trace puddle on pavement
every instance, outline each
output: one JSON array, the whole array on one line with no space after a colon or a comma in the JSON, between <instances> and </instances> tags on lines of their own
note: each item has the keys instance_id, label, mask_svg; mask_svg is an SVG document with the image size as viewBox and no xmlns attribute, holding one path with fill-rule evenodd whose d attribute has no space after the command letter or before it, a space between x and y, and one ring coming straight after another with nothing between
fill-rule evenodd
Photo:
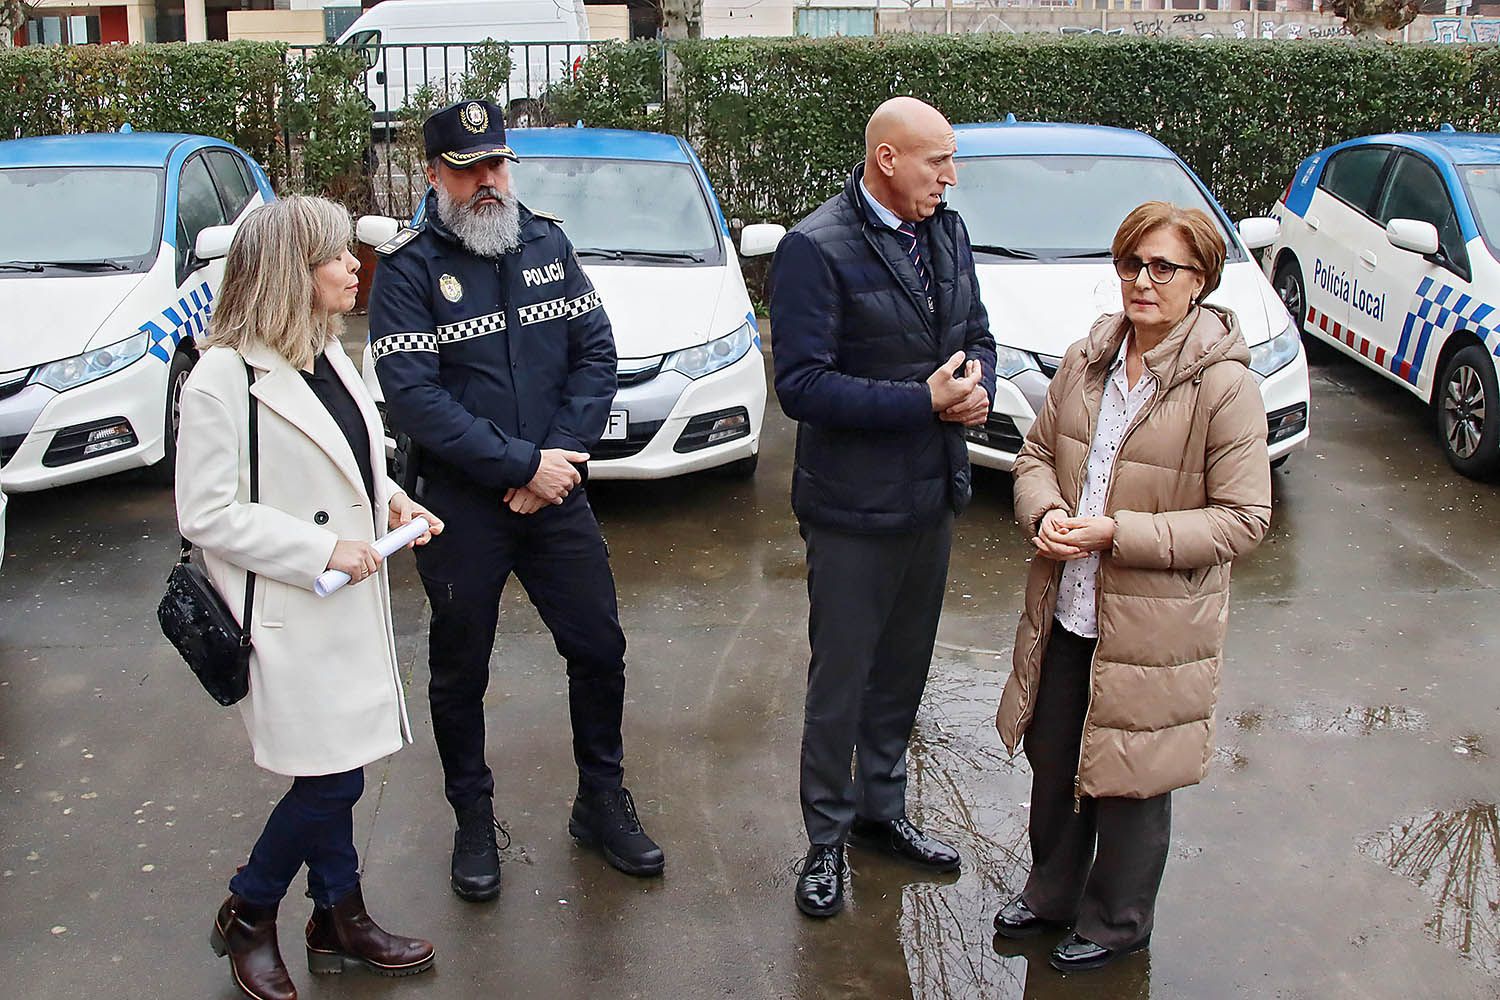
<instances>
[{"instance_id":1,"label":"puddle on pavement","mask_svg":"<svg viewBox=\"0 0 1500 1000\"><path fill-rule=\"evenodd\" d=\"M1427 894L1433 908L1423 923L1428 935L1491 974L1500 976L1500 821L1495 804L1473 803L1463 809L1431 812L1402 822L1359 843L1359 851L1411 880Z\"/></svg>"},{"instance_id":2,"label":"puddle on pavement","mask_svg":"<svg viewBox=\"0 0 1500 1000\"><path fill-rule=\"evenodd\" d=\"M1019 890L1029 866L1026 799L1031 779L1023 756L1009 758L994 729L995 711L1007 671L996 667L995 650L966 650L949 643L939 644L908 753L908 799L925 828L957 846L965 859L961 875L951 882L917 881L902 887L899 932L914 1000L1036 998L1039 980L1060 985L1062 981L1046 964L1045 950L1030 958L997 954L992 945L992 921L995 910Z\"/></svg>"},{"instance_id":3,"label":"puddle on pavement","mask_svg":"<svg viewBox=\"0 0 1500 1000\"><path fill-rule=\"evenodd\" d=\"M1421 732L1428 728L1427 718L1421 711L1401 706L1351 706L1339 708L1320 706L1306 706L1287 712L1264 709L1251 709L1226 716L1226 724L1235 730L1250 733L1272 730L1311 734L1328 734L1364 736L1386 731Z\"/></svg>"}]
</instances>

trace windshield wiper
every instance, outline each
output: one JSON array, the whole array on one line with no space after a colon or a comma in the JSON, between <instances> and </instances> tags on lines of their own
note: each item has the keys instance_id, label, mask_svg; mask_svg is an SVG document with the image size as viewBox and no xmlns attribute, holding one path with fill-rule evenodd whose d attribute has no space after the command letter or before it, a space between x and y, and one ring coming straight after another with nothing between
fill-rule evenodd
<instances>
[{"instance_id":1,"label":"windshield wiper","mask_svg":"<svg viewBox=\"0 0 1500 1000\"><path fill-rule=\"evenodd\" d=\"M702 255L690 252L667 251L627 248L614 249L592 248L580 248L575 251L580 257L587 256L619 260L627 257L678 260L687 260L700 263L704 260Z\"/></svg>"},{"instance_id":2,"label":"windshield wiper","mask_svg":"<svg viewBox=\"0 0 1500 1000\"><path fill-rule=\"evenodd\" d=\"M1103 258L1109 258L1113 256L1111 250L1093 250L1061 255L1058 259L1080 259Z\"/></svg>"},{"instance_id":3,"label":"windshield wiper","mask_svg":"<svg viewBox=\"0 0 1500 1000\"><path fill-rule=\"evenodd\" d=\"M27 272L41 272L43 269L41 265L36 263L20 261L6 261L0 263L0 269Z\"/></svg>"},{"instance_id":4,"label":"windshield wiper","mask_svg":"<svg viewBox=\"0 0 1500 1000\"><path fill-rule=\"evenodd\" d=\"M130 269L117 261L106 259L98 259L96 260L46 261L35 261L23 262L47 267L55 267L79 270L101 270L124 271Z\"/></svg>"},{"instance_id":5,"label":"windshield wiper","mask_svg":"<svg viewBox=\"0 0 1500 1000\"><path fill-rule=\"evenodd\" d=\"M992 244L972 244L971 249L975 252L992 254L1019 259L1038 259L1038 255L1033 252Z\"/></svg>"}]
</instances>

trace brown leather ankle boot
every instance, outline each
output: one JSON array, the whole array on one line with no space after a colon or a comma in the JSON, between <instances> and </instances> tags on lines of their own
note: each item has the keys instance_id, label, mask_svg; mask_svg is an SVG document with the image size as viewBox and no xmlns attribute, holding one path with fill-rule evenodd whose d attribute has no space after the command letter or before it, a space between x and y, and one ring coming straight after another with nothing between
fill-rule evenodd
<instances>
[{"instance_id":1,"label":"brown leather ankle boot","mask_svg":"<svg viewBox=\"0 0 1500 1000\"><path fill-rule=\"evenodd\" d=\"M277 907L254 907L232 893L219 908L210 937L210 945L219 957L229 956L234 981L244 993L256 1000L297 1000L298 994L279 952L276 927Z\"/></svg>"},{"instance_id":2,"label":"brown leather ankle boot","mask_svg":"<svg viewBox=\"0 0 1500 1000\"><path fill-rule=\"evenodd\" d=\"M309 970L316 974L338 974L351 965L361 965L377 974L390 977L408 976L425 971L433 965L435 946L424 940L393 935L380 928L367 913L360 888L357 887L329 908L316 906L306 928L307 950Z\"/></svg>"}]
</instances>

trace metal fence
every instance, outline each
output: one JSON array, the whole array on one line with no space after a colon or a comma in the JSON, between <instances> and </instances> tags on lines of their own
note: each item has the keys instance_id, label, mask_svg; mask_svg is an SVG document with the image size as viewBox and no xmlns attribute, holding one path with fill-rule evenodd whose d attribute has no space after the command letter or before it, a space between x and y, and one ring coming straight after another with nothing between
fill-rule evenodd
<instances>
[{"instance_id":1,"label":"metal fence","mask_svg":"<svg viewBox=\"0 0 1500 1000\"><path fill-rule=\"evenodd\" d=\"M548 99L556 87L571 80L592 48L603 43L589 40L406 44L375 44L356 35L342 44L362 54L367 69L355 83L370 105L373 125L366 166L376 210L399 218L411 214L426 188L425 168L419 124L427 112L460 99L482 95L506 109L507 128L552 125ZM320 46L291 46L287 58L306 59ZM295 137L286 136L288 150L296 146Z\"/></svg>"}]
</instances>

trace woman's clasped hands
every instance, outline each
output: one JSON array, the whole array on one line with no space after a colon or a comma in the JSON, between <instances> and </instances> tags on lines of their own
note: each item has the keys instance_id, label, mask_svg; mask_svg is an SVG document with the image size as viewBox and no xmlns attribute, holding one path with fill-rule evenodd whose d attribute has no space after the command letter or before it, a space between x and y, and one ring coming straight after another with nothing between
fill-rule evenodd
<instances>
[{"instance_id":1,"label":"woman's clasped hands","mask_svg":"<svg viewBox=\"0 0 1500 1000\"><path fill-rule=\"evenodd\" d=\"M1116 521L1109 516L1086 517L1070 517L1064 510L1054 509L1047 512L1040 521L1037 533L1031 542L1043 556L1058 561L1069 561L1085 557L1094 552L1106 551L1112 547L1116 528Z\"/></svg>"}]
</instances>

